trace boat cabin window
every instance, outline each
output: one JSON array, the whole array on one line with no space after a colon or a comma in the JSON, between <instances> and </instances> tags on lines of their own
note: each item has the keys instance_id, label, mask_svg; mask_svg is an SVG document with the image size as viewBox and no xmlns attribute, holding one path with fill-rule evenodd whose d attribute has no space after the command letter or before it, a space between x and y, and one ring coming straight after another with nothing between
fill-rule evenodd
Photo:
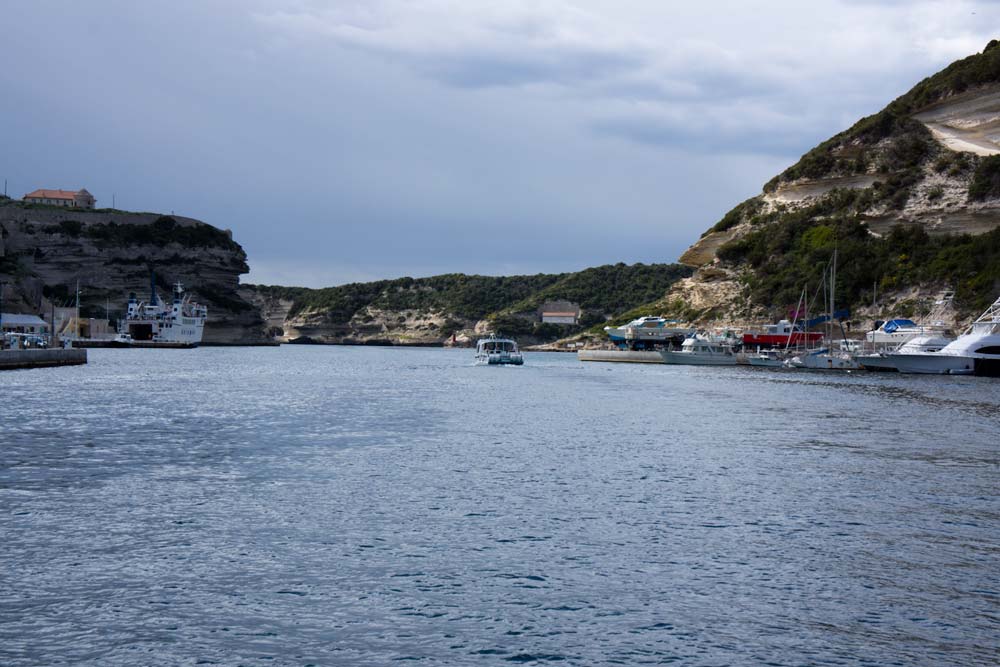
<instances>
[{"instance_id":1,"label":"boat cabin window","mask_svg":"<svg viewBox=\"0 0 1000 667\"><path fill-rule=\"evenodd\" d=\"M996 346L987 346L979 348L976 352L980 354L995 355L1000 355L1000 346L994 345Z\"/></svg>"}]
</instances>

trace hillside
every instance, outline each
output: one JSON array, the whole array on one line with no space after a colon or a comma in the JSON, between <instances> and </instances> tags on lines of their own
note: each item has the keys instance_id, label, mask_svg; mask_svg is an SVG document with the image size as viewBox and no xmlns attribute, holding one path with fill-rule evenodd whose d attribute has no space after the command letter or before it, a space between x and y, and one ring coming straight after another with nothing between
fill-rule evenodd
<instances>
[{"instance_id":1,"label":"hillside","mask_svg":"<svg viewBox=\"0 0 1000 667\"><path fill-rule=\"evenodd\" d=\"M203 342L221 344L253 344L265 342L264 323L255 307L237 293L239 276L248 271L245 252L227 232L191 218L109 210L83 210L28 204L0 198L0 280L8 283L4 293L4 311L48 314L50 304L64 305L70 303L79 281L82 315L103 318L109 305L112 316L124 310L128 292L146 293L150 280L150 270L154 268L161 297L175 281L181 281L196 300L209 306L209 317Z\"/></svg>"},{"instance_id":2,"label":"hillside","mask_svg":"<svg viewBox=\"0 0 1000 667\"><path fill-rule=\"evenodd\" d=\"M891 314L893 310L919 315L937 291L954 288L957 321L977 313L1000 294L1000 44L994 39L982 53L960 60L924 80L880 111L808 151L800 160L764 185L762 193L734 207L679 259L698 271L674 287L665 301L688 313L701 311L703 319L740 320L783 316L807 284L814 291L835 248L840 258L837 302L854 307L854 318L862 321Z\"/></svg>"},{"instance_id":3,"label":"hillside","mask_svg":"<svg viewBox=\"0 0 1000 667\"><path fill-rule=\"evenodd\" d=\"M691 275L692 269L679 265L616 264L592 268L573 273L499 277L457 274L449 274L425 278L403 278L317 289L256 285L243 286L242 294L260 308L275 334L286 340L304 339L314 342L438 345L452 342L466 343L479 333L499 330L522 337L525 342L545 342L574 333L663 295L677 280ZM582 307L581 324L577 327L537 323L536 311L546 300L569 300Z\"/></svg>"}]
</instances>

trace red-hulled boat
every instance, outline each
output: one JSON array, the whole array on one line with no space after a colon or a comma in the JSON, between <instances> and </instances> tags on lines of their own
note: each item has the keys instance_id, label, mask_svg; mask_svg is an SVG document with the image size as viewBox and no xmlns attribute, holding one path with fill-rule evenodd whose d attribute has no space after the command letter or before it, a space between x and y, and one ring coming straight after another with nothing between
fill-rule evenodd
<instances>
[{"instance_id":1,"label":"red-hulled boat","mask_svg":"<svg viewBox=\"0 0 1000 667\"><path fill-rule=\"evenodd\" d=\"M765 332L748 332L743 334L743 341L744 347L751 346L769 347L778 346L797 346L809 343L819 343L823 337L822 332L804 332L799 324L794 324L786 320L781 320L776 324L768 325Z\"/></svg>"}]
</instances>

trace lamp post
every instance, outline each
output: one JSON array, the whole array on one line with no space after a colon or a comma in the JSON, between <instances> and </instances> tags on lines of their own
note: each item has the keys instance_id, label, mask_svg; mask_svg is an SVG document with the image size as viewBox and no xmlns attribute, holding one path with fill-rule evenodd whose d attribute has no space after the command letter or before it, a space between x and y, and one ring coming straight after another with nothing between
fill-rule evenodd
<instances>
[{"instance_id":1,"label":"lamp post","mask_svg":"<svg viewBox=\"0 0 1000 667\"><path fill-rule=\"evenodd\" d=\"M0 350L2 350L4 345L3 340L2 317L3 319L3 292L7 282L0 281Z\"/></svg>"}]
</instances>

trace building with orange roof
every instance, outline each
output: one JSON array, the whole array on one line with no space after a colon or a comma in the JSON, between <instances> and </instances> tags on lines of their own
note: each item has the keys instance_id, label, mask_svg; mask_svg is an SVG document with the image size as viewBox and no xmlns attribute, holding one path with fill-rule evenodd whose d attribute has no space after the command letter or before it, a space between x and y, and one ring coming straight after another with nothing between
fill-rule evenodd
<instances>
[{"instance_id":1,"label":"building with orange roof","mask_svg":"<svg viewBox=\"0 0 1000 667\"><path fill-rule=\"evenodd\" d=\"M38 189L23 196L23 202L76 208L93 209L97 200L85 189L81 189L77 192L57 189Z\"/></svg>"}]
</instances>

